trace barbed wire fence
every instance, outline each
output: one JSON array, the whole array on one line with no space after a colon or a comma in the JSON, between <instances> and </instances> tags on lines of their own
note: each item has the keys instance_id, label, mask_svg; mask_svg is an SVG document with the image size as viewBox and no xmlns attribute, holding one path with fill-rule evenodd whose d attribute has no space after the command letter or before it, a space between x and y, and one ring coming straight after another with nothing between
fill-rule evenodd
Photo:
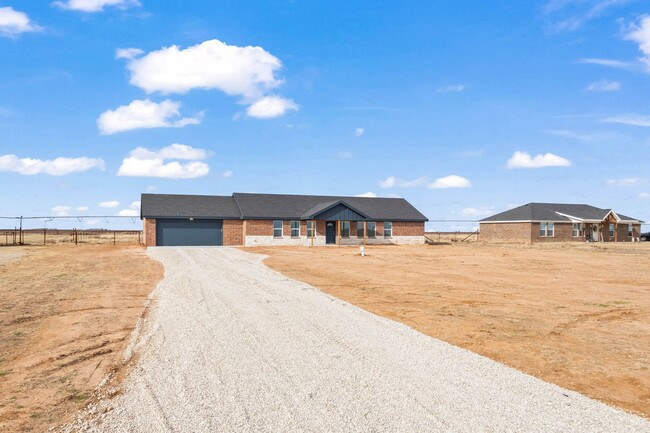
<instances>
[{"instance_id":1,"label":"barbed wire fence","mask_svg":"<svg viewBox=\"0 0 650 433\"><path fill-rule=\"evenodd\" d=\"M458 220L438 219L436 220L430 220L425 223L425 238L428 243L471 242L475 242L480 239L479 222L475 220Z\"/></svg>"},{"instance_id":2,"label":"barbed wire fence","mask_svg":"<svg viewBox=\"0 0 650 433\"><path fill-rule=\"evenodd\" d=\"M142 225L139 216L92 215L79 216L0 216L0 245L42 245L65 244L139 244L143 243Z\"/></svg>"}]
</instances>

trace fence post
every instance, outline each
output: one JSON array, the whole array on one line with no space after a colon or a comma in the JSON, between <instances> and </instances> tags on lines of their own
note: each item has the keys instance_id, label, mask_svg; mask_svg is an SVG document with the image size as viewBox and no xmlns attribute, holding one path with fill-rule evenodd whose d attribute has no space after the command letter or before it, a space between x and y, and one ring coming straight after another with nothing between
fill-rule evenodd
<instances>
[{"instance_id":1,"label":"fence post","mask_svg":"<svg viewBox=\"0 0 650 433\"><path fill-rule=\"evenodd\" d=\"M43 235L43 245L46 245L46 228L44 228Z\"/></svg>"}]
</instances>

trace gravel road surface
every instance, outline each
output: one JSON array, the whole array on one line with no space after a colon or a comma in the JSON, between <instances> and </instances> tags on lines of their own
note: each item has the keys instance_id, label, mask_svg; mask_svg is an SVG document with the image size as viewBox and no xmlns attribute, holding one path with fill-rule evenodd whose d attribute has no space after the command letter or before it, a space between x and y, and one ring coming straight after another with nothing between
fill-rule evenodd
<instances>
[{"instance_id":1,"label":"gravel road surface","mask_svg":"<svg viewBox=\"0 0 650 433\"><path fill-rule=\"evenodd\" d=\"M429 337L403 325L369 313L264 267L260 256L229 248L151 248L148 255L163 262L166 276L155 291L156 303L136 348L141 358L125 382L125 394L101 404L110 411L76 428L96 432L536 432L572 432L635 433L650 432L650 422L572 392L544 382L480 356Z\"/></svg>"}]
</instances>

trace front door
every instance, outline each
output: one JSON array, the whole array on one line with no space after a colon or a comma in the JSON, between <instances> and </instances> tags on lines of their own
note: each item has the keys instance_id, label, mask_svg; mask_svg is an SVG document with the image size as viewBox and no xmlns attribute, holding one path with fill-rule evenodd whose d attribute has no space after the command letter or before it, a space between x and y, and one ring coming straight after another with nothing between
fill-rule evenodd
<instances>
[{"instance_id":1,"label":"front door","mask_svg":"<svg viewBox=\"0 0 650 433\"><path fill-rule=\"evenodd\" d=\"M336 222L332 221L327 221L326 224L326 244L335 244L336 242Z\"/></svg>"}]
</instances>

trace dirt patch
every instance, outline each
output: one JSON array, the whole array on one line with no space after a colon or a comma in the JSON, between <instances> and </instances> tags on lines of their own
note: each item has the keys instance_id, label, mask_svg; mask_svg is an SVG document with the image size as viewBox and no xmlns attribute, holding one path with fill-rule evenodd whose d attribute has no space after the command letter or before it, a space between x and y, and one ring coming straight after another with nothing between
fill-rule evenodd
<instances>
[{"instance_id":1,"label":"dirt patch","mask_svg":"<svg viewBox=\"0 0 650 433\"><path fill-rule=\"evenodd\" d=\"M270 247L245 249L267 255L266 264L290 277L301 280L374 313L405 323L424 333L489 357L545 380L582 393L612 405L650 418L650 255L650 244L569 244L529 246L479 244L440 246L374 246L366 248L367 257L360 257L356 248L286 248Z\"/></svg>"},{"instance_id":2,"label":"dirt patch","mask_svg":"<svg viewBox=\"0 0 650 433\"><path fill-rule=\"evenodd\" d=\"M161 265L147 257L143 247L107 246L51 246L47 247L24 247L19 250L25 254L22 258L0 265L0 431L7 432L45 431L50 427L70 421L78 409L84 406L90 399L94 389L109 373L118 371L123 363L123 352L128 343L130 334L144 310L144 302L163 274ZM7 250L0 251L0 260Z\"/></svg>"}]
</instances>

